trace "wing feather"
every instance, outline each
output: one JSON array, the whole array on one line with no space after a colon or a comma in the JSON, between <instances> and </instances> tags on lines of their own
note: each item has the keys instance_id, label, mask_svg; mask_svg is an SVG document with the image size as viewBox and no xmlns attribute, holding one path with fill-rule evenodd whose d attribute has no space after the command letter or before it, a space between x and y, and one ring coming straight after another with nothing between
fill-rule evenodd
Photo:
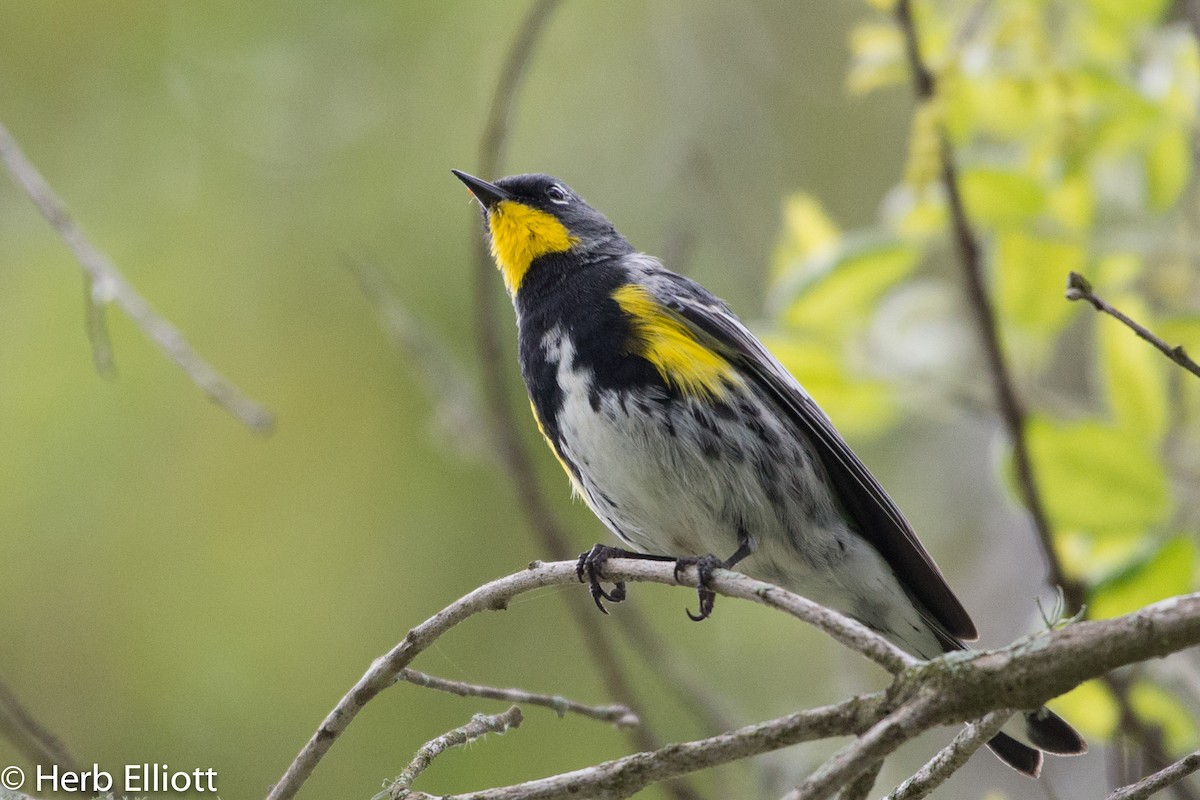
<instances>
[{"instance_id":1,"label":"wing feather","mask_svg":"<svg viewBox=\"0 0 1200 800\"><path fill-rule=\"evenodd\" d=\"M676 312L698 336L739 365L776 403L813 445L844 510L850 515L857 531L879 551L907 591L920 602L949 636L973 641L978 635L974 624L938 568L893 500L842 438L822 410L793 377L721 301L693 281L665 270L656 272L648 283L661 303ZM949 640L945 644L963 646Z\"/></svg>"}]
</instances>

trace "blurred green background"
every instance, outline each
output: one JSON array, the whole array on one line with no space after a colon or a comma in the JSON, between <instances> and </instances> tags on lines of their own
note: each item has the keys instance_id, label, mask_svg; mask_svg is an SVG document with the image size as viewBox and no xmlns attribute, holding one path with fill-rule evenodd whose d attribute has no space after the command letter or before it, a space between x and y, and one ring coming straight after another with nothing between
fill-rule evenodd
<instances>
[{"instance_id":1,"label":"blurred green background","mask_svg":"<svg viewBox=\"0 0 1200 800\"><path fill-rule=\"evenodd\" d=\"M222 797L262 797L338 698L411 627L471 588L543 556L525 528L506 478L469 427L454 438L434 423L446 398L430 393L422 369L389 341L349 265L366 263L388 275L400 299L475 379L471 245L480 232L477 212L449 168L472 169L497 72L527 3L287 3L7 0L0 11L0 116L99 247L212 364L279 415L272 437L254 436L209 402L115 309L109 316L119 375L104 381L91 369L78 265L12 182L0 183L0 676L85 764L151 761L217 770ZM760 319L786 193L804 187L848 228L875 220L879 199L903 171L912 99L904 88L857 98L846 93L847 33L868 9L842 0L747 2L566 3L553 15L514 114L505 172L544 171L559 175L610 217L633 243L703 282L748 319ZM908 513L993 646L1033 628L1044 573L1033 538L994 480L997 431L991 419L924 404L882 436L851 441ZM727 600L703 626L686 622L687 591L636 585L631 599L744 723L880 684L880 674L794 622ZM435 674L608 702L557 595L581 588L539 592L456 631L413 664ZM374 701L318 768L303 797L367 797L404 766L420 743L497 705L400 685ZM432 793L481 788L581 766L629 752L625 737L601 724L530 708L521 730L445 755L417 786ZM581 551L608 536L569 491L524 414L519 418L546 487ZM673 741L707 734L630 653L624 652L658 734ZM1030 785L981 754L949 785L947 797L1029 796ZM1099 796L1106 780L1099 754L1047 766L1058 797ZM782 791L828 750L822 745L765 758ZM885 773L896 778L922 762L945 737L905 749ZM508 333L514 326L498 278L494 300ZM704 785L742 787L737 770ZM0 762L25 762L2 740Z\"/></svg>"}]
</instances>

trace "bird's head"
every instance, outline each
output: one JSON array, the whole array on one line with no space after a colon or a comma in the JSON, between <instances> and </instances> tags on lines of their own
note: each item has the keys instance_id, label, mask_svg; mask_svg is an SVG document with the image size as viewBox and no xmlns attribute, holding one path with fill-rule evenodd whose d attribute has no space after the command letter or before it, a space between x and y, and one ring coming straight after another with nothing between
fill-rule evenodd
<instances>
[{"instance_id":1,"label":"bird's head","mask_svg":"<svg viewBox=\"0 0 1200 800\"><path fill-rule=\"evenodd\" d=\"M621 239L609 220L590 206L563 182L545 174L525 174L506 177L491 183L457 170L451 170L468 188L481 205L489 233L491 251L510 294L515 296L525 275L533 263L544 256L573 251L584 258L599 253Z\"/></svg>"}]
</instances>

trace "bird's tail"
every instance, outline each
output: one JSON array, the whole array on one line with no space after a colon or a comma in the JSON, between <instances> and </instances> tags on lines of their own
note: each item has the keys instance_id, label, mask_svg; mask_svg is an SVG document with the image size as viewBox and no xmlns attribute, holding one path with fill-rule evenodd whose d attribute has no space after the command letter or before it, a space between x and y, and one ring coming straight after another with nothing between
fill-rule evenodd
<instances>
[{"instance_id":1,"label":"bird's tail","mask_svg":"<svg viewBox=\"0 0 1200 800\"><path fill-rule=\"evenodd\" d=\"M1042 766L1043 752L1066 756L1079 755L1087 752L1087 743L1066 721L1043 706L1036 710L1021 713L1006 725L1004 730L989 741L988 746L998 758L1011 767L1032 777L1037 777Z\"/></svg>"}]
</instances>

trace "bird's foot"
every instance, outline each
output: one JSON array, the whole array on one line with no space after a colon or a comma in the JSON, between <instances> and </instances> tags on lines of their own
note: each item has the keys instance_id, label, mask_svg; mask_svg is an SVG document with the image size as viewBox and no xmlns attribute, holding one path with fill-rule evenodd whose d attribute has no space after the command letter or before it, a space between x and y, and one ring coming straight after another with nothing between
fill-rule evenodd
<instances>
[{"instance_id":1,"label":"bird's foot","mask_svg":"<svg viewBox=\"0 0 1200 800\"><path fill-rule=\"evenodd\" d=\"M698 577L697 587L699 606L699 613L695 614L685 609L688 616L692 621L699 622L709 617L714 609L716 593L710 588L713 570L727 567L727 562L711 554L703 556L682 557L675 560L674 574L676 581L680 583L680 572L694 565L697 569Z\"/></svg>"},{"instance_id":2,"label":"bird's foot","mask_svg":"<svg viewBox=\"0 0 1200 800\"><path fill-rule=\"evenodd\" d=\"M609 614L603 603L604 600L615 603L622 602L626 597L626 587L624 581L615 581L611 591L606 591L601 584L601 577L605 563L611 558L621 558L636 557L640 555L623 549L600 544L596 544L588 551L581 554L578 559L576 571L579 581L588 583L590 593L598 609L603 613Z\"/></svg>"}]
</instances>

